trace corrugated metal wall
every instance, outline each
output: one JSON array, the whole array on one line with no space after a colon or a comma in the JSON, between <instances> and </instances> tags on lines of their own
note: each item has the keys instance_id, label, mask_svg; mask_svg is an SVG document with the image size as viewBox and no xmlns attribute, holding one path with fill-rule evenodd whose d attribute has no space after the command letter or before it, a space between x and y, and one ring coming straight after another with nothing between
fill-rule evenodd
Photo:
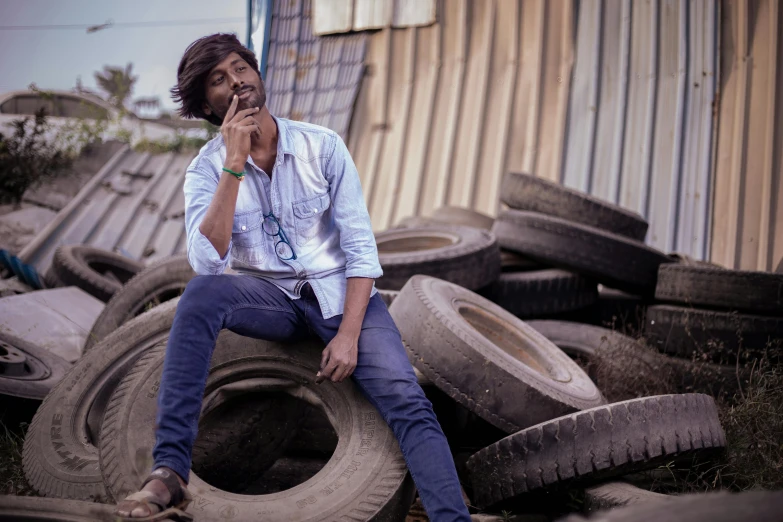
<instances>
[{"instance_id":1,"label":"corrugated metal wall","mask_svg":"<svg viewBox=\"0 0 783 522\"><path fill-rule=\"evenodd\" d=\"M722 1L720 102L715 177L712 259L725 266L748 269L772 270L783 257L783 184L781 178L783 143L783 68L779 66L783 51L783 42L780 36L782 14L777 0L736 1Z\"/></svg>"},{"instance_id":2,"label":"corrugated metal wall","mask_svg":"<svg viewBox=\"0 0 783 522\"><path fill-rule=\"evenodd\" d=\"M679 251L701 259L709 256L714 162L716 77L718 54L719 4L714 0L441 0L437 9L438 21L434 26L380 31L371 37L367 58L369 69L356 104L349 145L359 168L375 228L382 229L409 215L426 215L439 205L463 205L494 215L498 209L498 190L501 177L508 170L523 171L564 183L642 213L651 223L647 242L665 251Z\"/></svg>"}]
</instances>

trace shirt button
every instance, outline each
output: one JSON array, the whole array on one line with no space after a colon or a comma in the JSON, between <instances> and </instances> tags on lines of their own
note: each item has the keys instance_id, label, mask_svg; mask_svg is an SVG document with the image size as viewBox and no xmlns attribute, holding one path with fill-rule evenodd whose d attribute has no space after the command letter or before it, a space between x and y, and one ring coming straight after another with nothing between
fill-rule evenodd
<instances>
[{"instance_id":1,"label":"shirt button","mask_svg":"<svg viewBox=\"0 0 783 522\"><path fill-rule=\"evenodd\" d=\"M315 213L319 210L316 208L315 208L313 209L313 213Z\"/></svg>"},{"instance_id":2,"label":"shirt button","mask_svg":"<svg viewBox=\"0 0 783 522\"><path fill-rule=\"evenodd\" d=\"M246 226L244 225L242 225L241 228L242 231L245 231L246 230Z\"/></svg>"}]
</instances>

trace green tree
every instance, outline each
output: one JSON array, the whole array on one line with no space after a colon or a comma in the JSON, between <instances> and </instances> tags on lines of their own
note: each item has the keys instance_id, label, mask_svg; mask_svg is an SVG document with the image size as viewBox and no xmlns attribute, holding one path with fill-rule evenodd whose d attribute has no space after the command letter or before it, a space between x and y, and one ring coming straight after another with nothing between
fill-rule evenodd
<instances>
[{"instance_id":1,"label":"green tree","mask_svg":"<svg viewBox=\"0 0 783 522\"><path fill-rule=\"evenodd\" d=\"M55 147L47 137L50 127L46 120L45 112L43 108L36 112L34 119L26 118L12 121L13 133L7 137L0 133L0 199L13 202L16 208L20 207L23 196L28 189L51 177L69 173L73 163L74 156L61 148Z\"/></svg>"},{"instance_id":2,"label":"green tree","mask_svg":"<svg viewBox=\"0 0 783 522\"><path fill-rule=\"evenodd\" d=\"M138 76L132 76L132 63L128 63L125 69L118 67L105 65L102 72L95 72L94 76L99 88L107 94L110 102L116 107L121 110L125 111L125 104L132 94L134 84L138 81Z\"/></svg>"}]
</instances>

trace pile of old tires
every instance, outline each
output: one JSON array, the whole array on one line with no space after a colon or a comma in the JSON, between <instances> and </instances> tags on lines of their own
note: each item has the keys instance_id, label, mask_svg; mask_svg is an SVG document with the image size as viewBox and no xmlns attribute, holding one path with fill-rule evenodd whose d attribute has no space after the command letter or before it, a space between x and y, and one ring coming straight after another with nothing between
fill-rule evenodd
<instances>
[{"instance_id":1,"label":"pile of old tires","mask_svg":"<svg viewBox=\"0 0 783 522\"><path fill-rule=\"evenodd\" d=\"M637 214L530 176L509 173L501 191L506 208L495 219L463 209L444 207L431 217L409 219L375 236L384 275L376 283L401 333L410 360L448 438L469 507L476 521L507 521L506 510L534 521L579 516L598 509L600 520L779 520L781 493L663 495L644 488L641 472L717 459L727 444L714 397L733 393L744 377L735 370L740 361L780 356L783 274L737 272L663 253L644 244L648 224ZM256 340L225 330L218 337L206 385L189 487L195 499L188 510L197 520L276 521L426 521L405 462L392 431L352 381L314 383L323 345L315 342L288 344ZM63 248L55 258L52 278L77 285L108 303L89 334L83 355L45 397L28 430L22 453L27 480L40 495L69 501L38 505L38 520L112 520L108 506L138 488L151 467L157 397L166 347L179 296L194 274L184 256L170 257L148 267L113 262L109 254L78 246ZM16 501L0 505L0 521L35 508ZM729 337L728 321L737 321L743 335L740 342Z\"/></svg>"}]
</instances>

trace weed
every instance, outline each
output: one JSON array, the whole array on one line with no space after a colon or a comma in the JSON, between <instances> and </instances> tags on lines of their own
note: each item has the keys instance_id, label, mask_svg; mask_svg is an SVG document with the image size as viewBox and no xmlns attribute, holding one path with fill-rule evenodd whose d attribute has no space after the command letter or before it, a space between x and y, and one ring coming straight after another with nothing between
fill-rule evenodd
<instances>
[{"instance_id":1,"label":"weed","mask_svg":"<svg viewBox=\"0 0 783 522\"><path fill-rule=\"evenodd\" d=\"M34 495L34 491L29 485L24 475L22 464L22 451L24 438L24 434L27 429L27 423L20 423L17 430L10 430L4 423L0 422L0 455L4 455L0 462L0 484L2 487L0 494L28 496Z\"/></svg>"}]
</instances>

